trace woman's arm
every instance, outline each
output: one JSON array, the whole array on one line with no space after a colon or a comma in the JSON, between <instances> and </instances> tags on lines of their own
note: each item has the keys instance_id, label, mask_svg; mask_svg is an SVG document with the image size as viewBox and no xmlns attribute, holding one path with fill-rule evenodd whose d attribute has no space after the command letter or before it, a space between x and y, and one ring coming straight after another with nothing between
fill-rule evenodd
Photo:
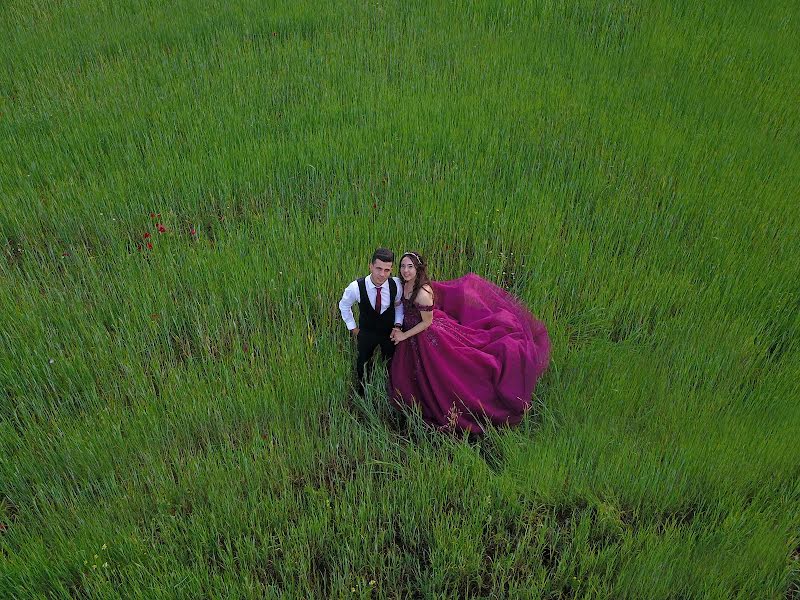
<instances>
[{"instance_id":1,"label":"woman's arm","mask_svg":"<svg viewBox=\"0 0 800 600\"><path fill-rule=\"evenodd\" d=\"M433 318L433 310L420 310L422 321L411 329L405 332L394 330L391 335L391 338L396 344L422 332L432 324ZM420 306L433 306L433 298L430 289L426 287L419 290L416 301Z\"/></svg>"}]
</instances>

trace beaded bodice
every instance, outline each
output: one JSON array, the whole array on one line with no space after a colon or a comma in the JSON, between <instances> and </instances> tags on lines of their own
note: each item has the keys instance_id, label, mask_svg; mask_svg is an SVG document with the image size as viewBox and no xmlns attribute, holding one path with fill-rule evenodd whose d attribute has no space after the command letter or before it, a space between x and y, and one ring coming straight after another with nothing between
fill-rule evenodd
<instances>
[{"instance_id":1,"label":"beaded bodice","mask_svg":"<svg viewBox=\"0 0 800 600\"><path fill-rule=\"evenodd\" d=\"M433 310L434 306L422 306L408 299L403 296L402 303L403 301L404 315L404 329L407 330L415 326L422 321L421 311L429 311Z\"/></svg>"}]
</instances>

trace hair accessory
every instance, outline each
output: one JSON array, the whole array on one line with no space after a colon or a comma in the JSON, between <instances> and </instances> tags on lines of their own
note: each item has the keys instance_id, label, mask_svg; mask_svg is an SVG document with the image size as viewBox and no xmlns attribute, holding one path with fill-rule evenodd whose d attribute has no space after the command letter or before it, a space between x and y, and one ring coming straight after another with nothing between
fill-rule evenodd
<instances>
[{"instance_id":1,"label":"hair accessory","mask_svg":"<svg viewBox=\"0 0 800 600\"><path fill-rule=\"evenodd\" d=\"M414 256L420 265L424 264L423 263L423 262L419 256L416 253L412 252L404 252L403 256L410 255L410 256Z\"/></svg>"}]
</instances>

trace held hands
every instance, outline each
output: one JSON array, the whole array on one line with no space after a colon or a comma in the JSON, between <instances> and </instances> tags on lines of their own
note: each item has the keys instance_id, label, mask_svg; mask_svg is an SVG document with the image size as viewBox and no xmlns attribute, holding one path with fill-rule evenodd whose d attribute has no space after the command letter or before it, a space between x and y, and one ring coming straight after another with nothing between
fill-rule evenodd
<instances>
[{"instance_id":1,"label":"held hands","mask_svg":"<svg viewBox=\"0 0 800 600\"><path fill-rule=\"evenodd\" d=\"M409 336L400 329L395 327L391 332L389 338L395 345L402 341L406 340ZM358 338L360 328L356 327L350 331L351 335L354 340Z\"/></svg>"},{"instance_id":2,"label":"held hands","mask_svg":"<svg viewBox=\"0 0 800 600\"><path fill-rule=\"evenodd\" d=\"M391 331L390 336L390 340L396 345L401 342L407 339L409 336L401 330L396 328Z\"/></svg>"}]
</instances>

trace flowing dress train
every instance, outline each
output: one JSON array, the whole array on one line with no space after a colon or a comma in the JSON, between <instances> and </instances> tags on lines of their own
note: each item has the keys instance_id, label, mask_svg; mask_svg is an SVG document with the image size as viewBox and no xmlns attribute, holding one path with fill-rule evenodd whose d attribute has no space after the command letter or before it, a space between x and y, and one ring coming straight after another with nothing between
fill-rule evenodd
<instances>
[{"instance_id":1,"label":"flowing dress train","mask_svg":"<svg viewBox=\"0 0 800 600\"><path fill-rule=\"evenodd\" d=\"M409 330L422 320L422 310L433 310L433 322L426 330L398 344L392 362L390 376L394 402L419 405L426 422L439 427L480 434L486 421L498 425L516 425L530 406L532 394L538 379L547 367L550 355L550 341L545 325L539 321L514 297L494 284L471 273L457 279L431 283L434 294L434 306L424 307L403 298L404 312L403 331Z\"/></svg>"}]
</instances>

